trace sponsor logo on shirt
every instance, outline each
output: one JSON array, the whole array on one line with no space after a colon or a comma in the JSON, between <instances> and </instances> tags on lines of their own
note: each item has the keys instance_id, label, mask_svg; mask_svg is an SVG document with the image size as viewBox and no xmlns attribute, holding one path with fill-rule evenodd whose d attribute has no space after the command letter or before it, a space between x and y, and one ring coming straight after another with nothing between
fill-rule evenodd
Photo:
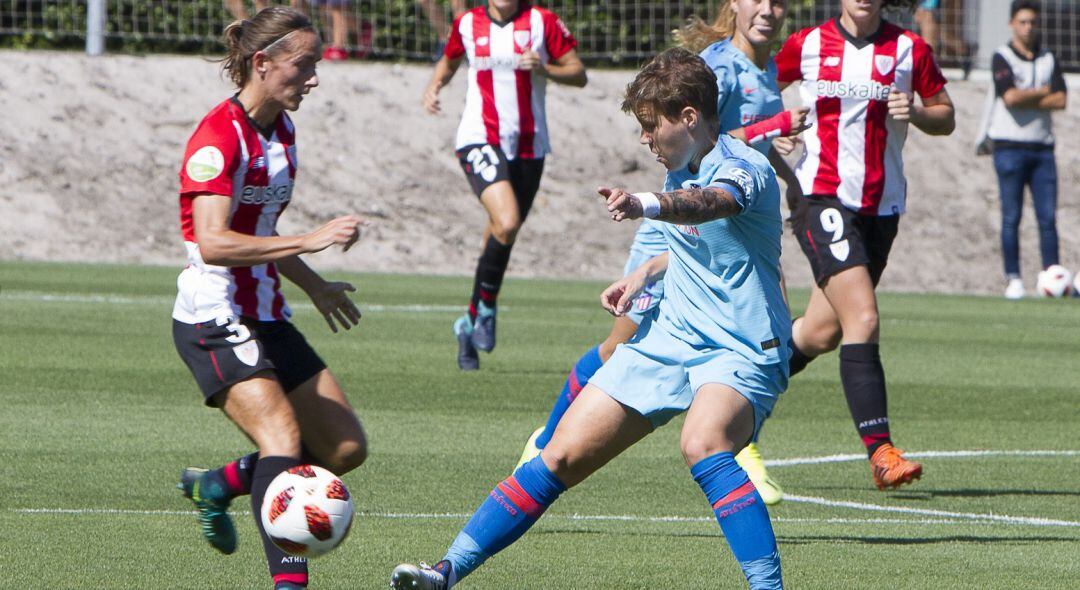
<instances>
[{"instance_id":1,"label":"sponsor logo on shirt","mask_svg":"<svg viewBox=\"0 0 1080 590\"><path fill-rule=\"evenodd\" d=\"M266 167L266 160L264 156L258 156L253 160L251 164L250 169L254 170L261 169Z\"/></svg>"},{"instance_id":2,"label":"sponsor logo on shirt","mask_svg":"<svg viewBox=\"0 0 1080 590\"><path fill-rule=\"evenodd\" d=\"M291 194L293 190L293 184L284 184L265 186L245 186L242 191L240 197L241 204L260 205L287 203L291 198Z\"/></svg>"},{"instance_id":3,"label":"sponsor logo on shirt","mask_svg":"<svg viewBox=\"0 0 1080 590\"><path fill-rule=\"evenodd\" d=\"M690 225L677 225L676 227L683 233L688 235L695 236L700 236L700 231L696 226Z\"/></svg>"},{"instance_id":4,"label":"sponsor logo on shirt","mask_svg":"<svg viewBox=\"0 0 1080 590\"><path fill-rule=\"evenodd\" d=\"M476 38L475 42L477 46L484 46L488 45L489 41L489 37L485 36L480 37Z\"/></svg>"},{"instance_id":5,"label":"sponsor logo on shirt","mask_svg":"<svg viewBox=\"0 0 1080 590\"><path fill-rule=\"evenodd\" d=\"M836 56L829 56L824 58L823 63L823 67L834 67L839 65L841 61L840 57Z\"/></svg>"},{"instance_id":6,"label":"sponsor logo on shirt","mask_svg":"<svg viewBox=\"0 0 1080 590\"><path fill-rule=\"evenodd\" d=\"M185 168L186 173L189 178L197 182L207 182L219 176L224 171L224 158L222 153L216 146L204 146L192 154L187 161Z\"/></svg>"},{"instance_id":7,"label":"sponsor logo on shirt","mask_svg":"<svg viewBox=\"0 0 1080 590\"><path fill-rule=\"evenodd\" d=\"M753 194L753 179L750 173L741 168L732 168L728 173L729 179L737 185L742 192L744 197L749 199Z\"/></svg>"},{"instance_id":8,"label":"sponsor logo on shirt","mask_svg":"<svg viewBox=\"0 0 1080 590\"><path fill-rule=\"evenodd\" d=\"M520 58L519 54L504 56L483 56L475 57L471 65L478 71L498 69L515 69L519 66Z\"/></svg>"},{"instance_id":9,"label":"sponsor logo on shirt","mask_svg":"<svg viewBox=\"0 0 1080 590\"><path fill-rule=\"evenodd\" d=\"M817 80L816 90L818 97L829 97L847 99L873 100L886 101L891 88L876 81L837 81Z\"/></svg>"}]
</instances>

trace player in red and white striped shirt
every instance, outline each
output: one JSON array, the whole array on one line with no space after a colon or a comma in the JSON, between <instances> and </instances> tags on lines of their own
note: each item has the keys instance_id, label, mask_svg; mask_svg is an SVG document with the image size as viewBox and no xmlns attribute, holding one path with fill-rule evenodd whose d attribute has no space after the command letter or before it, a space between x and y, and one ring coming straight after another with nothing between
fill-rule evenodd
<instances>
[{"instance_id":1,"label":"player in red and white striped shirt","mask_svg":"<svg viewBox=\"0 0 1080 590\"><path fill-rule=\"evenodd\" d=\"M173 341L203 393L206 405L219 407L257 446L259 451L214 470L184 469L179 488L196 503L204 535L217 550L231 554L236 548L236 532L226 510L233 498L250 493L255 520L261 530L260 508L268 485L279 473L304 463L319 463L339 474L361 465L366 455L366 439L362 426L329 369L289 320L290 312L279 289L281 275L303 288L334 330L353 327L360 313L346 295L352 285L325 280L298 258L300 254L320 251L334 245L350 246L358 239L359 217L342 216L306 235L278 236L275 223L291 199L297 166L294 126L285 111L297 109L304 96L318 84L316 69L322 44L308 17L292 8L272 7L259 12L252 20L236 21L224 30L229 53L223 65L240 92L212 109L190 138L180 173L181 225L189 263L178 279L178 293L173 314ZM277 590L307 587L307 560L286 555L263 534L263 542L271 575Z\"/></svg>"},{"instance_id":2,"label":"player in red and white striped shirt","mask_svg":"<svg viewBox=\"0 0 1080 590\"><path fill-rule=\"evenodd\" d=\"M477 349L489 352L495 347L495 321L496 301L517 233L529 213L540 182L545 156L550 150L546 119L545 94L547 80L583 88L587 80L585 69L576 53L576 40L555 13L517 0L489 0L486 5L469 10L454 21L443 55L422 98L425 109L434 114L440 112L439 91L451 80L462 61L468 59L468 84L465 107L457 134L455 150L472 188L490 217L484 232L484 249L478 261L468 312L453 324L459 346L458 363L462 371L479 368Z\"/></svg>"},{"instance_id":3,"label":"player in red and white striped shirt","mask_svg":"<svg viewBox=\"0 0 1080 590\"><path fill-rule=\"evenodd\" d=\"M903 458L890 439L884 374L878 351L879 325L875 288L882 275L904 206L907 191L901 152L910 124L931 135L949 135L955 127L954 110L929 46L917 35L882 20L882 8L911 6L910 0L841 0L842 16L793 34L775 57L781 87L798 81L800 97L810 111L807 122L812 127L802 135L806 149L795 170L803 193L792 216L796 235L812 267L816 282L805 314L793 323L791 375L803 369L813 358L840 345L840 375L851 414L871 458L873 478L879 489L898 487L922 476L922 465ZM921 107L914 104L913 94L920 95Z\"/></svg>"}]
</instances>

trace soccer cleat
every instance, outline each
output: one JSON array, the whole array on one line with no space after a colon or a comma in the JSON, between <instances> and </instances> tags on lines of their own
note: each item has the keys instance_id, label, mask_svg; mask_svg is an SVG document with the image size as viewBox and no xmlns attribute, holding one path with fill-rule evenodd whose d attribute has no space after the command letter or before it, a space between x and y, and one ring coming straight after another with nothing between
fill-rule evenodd
<instances>
[{"instance_id":1,"label":"soccer cleat","mask_svg":"<svg viewBox=\"0 0 1080 590\"><path fill-rule=\"evenodd\" d=\"M765 503L770 506L778 504L783 500L783 490L776 482L769 477L761 455L756 443L751 442L736 455L735 460L747 474Z\"/></svg>"},{"instance_id":2,"label":"soccer cleat","mask_svg":"<svg viewBox=\"0 0 1080 590\"><path fill-rule=\"evenodd\" d=\"M457 339L459 347L457 359L459 368L464 371L478 370L479 366L478 353L472 341L472 325L467 314L456 320L453 326L453 330Z\"/></svg>"},{"instance_id":3,"label":"soccer cleat","mask_svg":"<svg viewBox=\"0 0 1080 590\"><path fill-rule=\"evenodd\" d=\"M515 470L539 455L541 451L535 444L537 439L544 431L546 427L540 427L534 431L528 440L516 466Z\"/></svg>"},{"instance_id":4,"label":"soccer cleat","mask_svg":"<svg viewBox=\"0 0 1080 590\"><path fill-rule=\"evenodd\" d=\"M230 501L225 489L219 484L208 479L209 471L202 469L190 467L183 470L177 488L183 492L184 497L192 500L198 510L198 519L204 536L213 547L224 554L231 554L236 550L237 542L235 527L227 511Z\"/></svg>"},{"instance_id":5,"label":"soccer cleat","mask_svg":"<svg viewBox=\"0 0 1080 590\"><path fill-rule=\"evenodd\" d=\"M870 460L874 483L879 490L896 489L902 485L911 483L915 480L921 478L922 472L922 467L920 463L907 460L902 456L904 452L885 442L874 452Z\"/></svg>"},{"instance_id":6,"label":"soccer cleat","mask_svg":"<svg viewBox=\"0 0 1080 590\"><path fill-rule=\"evenodd\" d=\"M472 336L472 342L476 349L486 352L490 352L495 348L496 342L496 308L487 306L483 301L479 301L477 307L477 316L473 325Z\"/></svg>"},{"instance_id":7,"label":"soccer cleat","mask_svg":"<svg viewBox=\"0 0 1080 590\"><path fill-rule=\"evenodd\" d=\"M418 565L406 564L400 564L392 571L389 587L393 590L448 590L448 584L445 572L449 571L450 563L444 560L432 567L421 561Z\"/></svg>"}]
</instances>

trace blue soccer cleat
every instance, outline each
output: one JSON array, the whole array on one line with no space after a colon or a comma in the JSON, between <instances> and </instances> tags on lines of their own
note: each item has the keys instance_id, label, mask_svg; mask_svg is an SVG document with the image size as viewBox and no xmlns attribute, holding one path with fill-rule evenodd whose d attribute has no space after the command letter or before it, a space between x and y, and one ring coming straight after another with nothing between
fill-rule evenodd
<instances>
[{"instance_id":1,"label":"blue soccer cleat","mask_svg":"<svg viewBox=\"0 0 1080 590\"><path fill-rule=\"evenodd\" d=\"M456 320L452 327L455 334L459 347L457 359L459 368L464 371L470 371L479 369L478 352L472 341L472 325L467 314Z\"/></svg>"},{"instance_id":2,"label":"blue soccer cleat","mask_svg":"<svg viewBox=\"0 0 1080 590\"><path fill-rule=\"evenodd\" d=\"M495 348L496 342L496 310L495 306L489 307L481 300L477 307L477 316L473 325L472 336L472 343L476 349L486 352L490 352Z\"/></svg>"},{"instance_id":3,"label":"blue soccer cleat","mask_svg":"<svg viewBox=\"0 0 1080 590\"><path fill-rule=\"evenodd\" d=\"M198 510L198 519L204 536L213 547L224 554L234 553L237 547L237 537L234 525L227 511L231 500L223 486L207 477L209 472L203 469L188 467L182 471L180 481L177 485L185 497L192 500Z\"/></svg>"}]
</instances>

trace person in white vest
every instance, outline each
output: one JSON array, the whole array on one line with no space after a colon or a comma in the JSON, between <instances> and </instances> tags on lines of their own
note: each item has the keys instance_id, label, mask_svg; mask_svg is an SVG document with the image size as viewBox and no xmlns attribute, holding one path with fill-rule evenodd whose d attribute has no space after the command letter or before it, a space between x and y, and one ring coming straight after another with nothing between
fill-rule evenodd
<instances>
[{"instance_id":1,"label":"person in white vest","mask_svg":"<svg viewBox=\"0 0 1080 590\"><path fill-rule=\"evenodd\" d=\"M1065 84L1059 62L1051 52L1040 46L1038 32L1039 3L1033 0L1014 0L1010 8L1012 39L994 54L992 64L996 100L991 112L987 133L992 143L994 165L998 176L1002 216L1001 242L1006 280L1005 298L1021 299L1025 292L1020 272L1018 231L1022 212L1024 187L1030 187L1039 230L1041 260L1044 269L1059 262L1059 247L1056 220L1058 182L1050 111L1065 109L1067 100Z\"/></svg>"}]
</instances>

